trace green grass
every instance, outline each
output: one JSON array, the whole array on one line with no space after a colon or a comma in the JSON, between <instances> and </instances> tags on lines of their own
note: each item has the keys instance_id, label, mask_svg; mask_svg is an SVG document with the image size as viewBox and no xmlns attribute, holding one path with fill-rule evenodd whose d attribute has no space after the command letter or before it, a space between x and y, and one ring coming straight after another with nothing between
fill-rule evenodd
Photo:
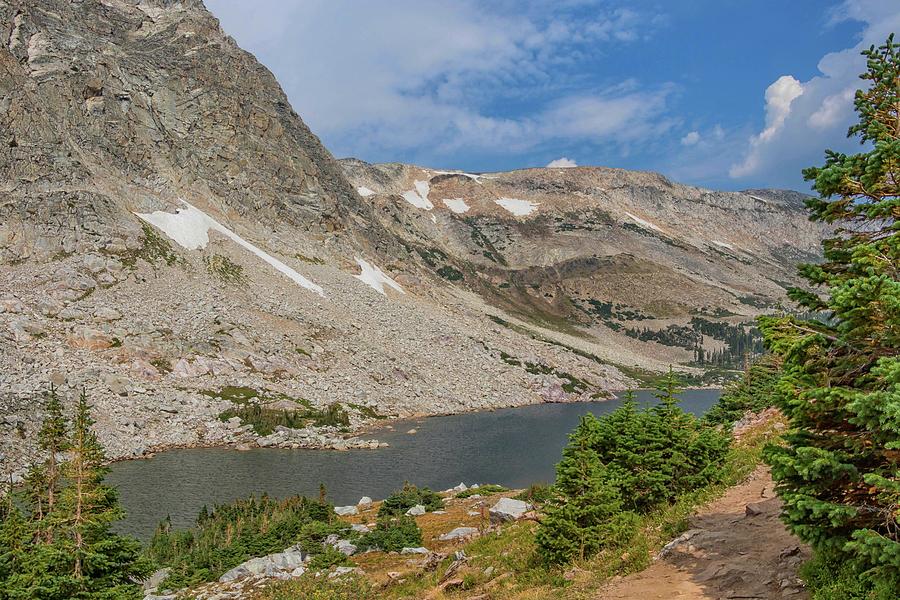
<instances>
[{"instance_id":1,"label":"green grass","mask_svg":"<svg viewBox=\"0 0 900 600\"><path fill-rule=\"evenodd\" d=\"M233 262L226 256L218 254L214 254L209 256L205 256L203 260L209 273L226 283L237 284L242 284L246 282L246 278L243 272L243 267Z\"/></svg>"},{"instance_id":2,"label":"green grass","mask_svg":"<svg viewBox=\"0 0 900 600\"><path fill-rule=\"evenodd\" d=\"M263 590L257 595L252 600L372 600L380 597L364 577L356 574L350 574L343 577L331 578L317 577L315 572L310 572L297 579L279 583Z\"/></svg>"},{"instance_id":3,"label":"green grass","mask_svg":"<svg viewBox=\"0 0 900 600\"><path fill-rule=\"evenodd\" d=\"M567 372L558 370L552 367L538 363L534 363L527 361L522 361L506 353L501 351L501 360L510 365L523 367L528 373L533 374L552 375L567 382L562 385L563 390L567 393L582 393L587 391L593 387L590 383Z\"/></svg>"},{"instance_id":4,"label":"green grass","mask_svg":"<svg viewBox=\"0 0 900 600\"><path fill-rule=\"evenodd\" d=\"M355 403L351 403L347 402L349 403L345 403L346 406L355 410L361 415L366 418L371 419L385 419L388 417L380 414L373 408L368 406Z\"/></svg>"},{"instance_id":5,"label":"green grass","mask_svg":"<svg viewBox=\"0 0 900 600\"><path fill-rule=\"evenodd\" d=\"M164 262L168 267L183 261L173 248L170 242L159 233L153 227L146 223L141 223L143 238L142 246L139 250L130 251L123 255L118 255L119 260L125 265L132 268L136 265L137 259L142 259L150 264L154 264L160 261Z\"/></svg>"},{"instance_id":6,"label":"green grass","mask_svg":"<svg viewBox=\"0 0 900 600\"><path fill-rule=\"evenodd\" d=\"M456 498L461 499L468 498L475 495L487 496L508 491L508 488L494 484L487 484L474 488L470 488L464 491L462 491L456 494Z\"/></svg>"},{"instance_id":7,"label":"green grass","mask_svg":"<svg viewBox=\"0 0 900 600\"><path fill-rule=\"evenodd\" d=\"M217 579L223 573L250 558L280 551L305 538L308 531L334 530L335 518L332 505L297 496L277 501L266 496L251 498L215 506L211 512L205 506L199 513L195 527L185 530L174 530L167 519L161 523L147 547L147 556L159 565L171 568L171 572L160 588L174 589ZM312 553L323 552L322 544L314 540L304 549Z\"/></svg>"},{"instance_id":8,"label":"green grass","mask_svg":"<svg viewBox=\"0 0 900 600\"><path fill-rule=\"evenodd\" d=\"M267 391L259 391L253 388L244 386L226 386L218 390L205 390L200 393L212 398L229 401L233 405L218 415L223 422L235 417L241 418L242 423L252 425L254 432L261 436L267 436L274 432L278 426L297 429L313 426L317 427L332 426L345 428L350 425L349 415L342 404L334 403L323 408L314 407L308 400L301 398L294 398L282 393ZM298 408L273 408L268 405L278 401L288 401Z\"/></svg>"}]
</instances>

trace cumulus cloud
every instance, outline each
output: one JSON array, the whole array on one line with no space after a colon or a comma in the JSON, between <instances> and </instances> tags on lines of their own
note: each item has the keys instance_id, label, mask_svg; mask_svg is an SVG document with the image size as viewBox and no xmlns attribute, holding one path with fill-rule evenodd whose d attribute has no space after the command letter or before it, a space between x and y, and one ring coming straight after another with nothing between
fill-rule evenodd
<instances>
[{"instance_id":1,"label":"cumulus cloud","mask_svg":"<svg viewBox=\"0 0 900 600\"><path fill-rule=\"evenodd\" d=\"M767 145L777 138L782 129L789 114L793 101L804 93L803 85L796 79L788 74L780 77L766 89L765 96L766 127L757 135L750 139L750 150L742 163L734 165L730 170L730 176L736 178L751 174L758 168L762 155Z\"/></svg>"},{"instance_id":2,"label":"cumulus cloud","mask_svg":"<svg viewBox=\"0 0 900 600\"><path fill-rule=\"evenodd\" d=\"M766 122L763 129L749 138L745 145L742 158L730 165L729 174L734 179L766 180L770 185L792 185L797 182L798 174L803 167L821 163L825 147L841 151L850 151L857 147L855 141L844 139L847 129L855 120L852 103L855 90L864 83L857 76L866 69L865 60L860 54L863 49L883 43L891 32L900 30L900 14L895 0L847 0L830 13L830 23L852 20L864 23L860 42L853 47L826 55L817 63L819 74L806 81L800 81L791 75L780 76L765 91Z\"/></svg>"},{"instance_id":3,"label":"cumulus cloud","mask_svg":"<svg viewBox=\"0 0 900 600\"><path fill-rule=\"evenodd\" d=\"M685 146L691 146L697 144L700 140L701 137L699 131L691 131L685 135L681 138L680 143Z\"/></svg>"},{"instance_id":4,"label":"cumulus cloud","mask_svg":"<svg viewBox=\"0 0 900 600\"><path fill-rule=\"evenodd\" d=\"M566 157L560 157L560 158L553 160L546 165L547 168L573 168L578 166L575 160L570 159Z\"/></svg>"},{"instance_id":5,"label":"cumulus cloud","mask_svg":"<svg viewBox=\"0 0 900 600\"><path fill-rule=\"evenodd\" d=\"M666 100L672 91L664 85L646 88L633 81L613 82L588 94L572 83L580 74L567 71L575 57L600 53L607 44L628 44L646 38L660 20L631 8L610 8L604 0L567 1L551 10L544 3L503 0L444 2L440 0L260 0L253 5L222 0L208 0L208 4L230 34L274 71L298 112L336 154L382 155L390 158L448 156L459 149L513 152L523 151L560 138L614 144L633 143L668 127ZM524 92L534 101L522 112L497 111L497 105L515 103ZM591 8L591 18L567 10L575 6Z\"/></svg>"}]
</instances>

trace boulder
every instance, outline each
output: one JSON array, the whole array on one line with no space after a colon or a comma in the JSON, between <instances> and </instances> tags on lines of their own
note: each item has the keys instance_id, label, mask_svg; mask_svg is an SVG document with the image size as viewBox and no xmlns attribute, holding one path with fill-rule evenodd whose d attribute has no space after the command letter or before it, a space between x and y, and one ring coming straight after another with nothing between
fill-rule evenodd
<instances>
[{"instance_id":1,"label":"boulder","mask_svg":"<svg viewBox=\"0 0 900 600\"><path fill-rule=\"evenodd\" d=\"M172 569L167 567L156 571L146 580L143 582L142 586L145 591L156 590L161 582L167 577L171 570Z\"/></svg>"},{"instance_id":2,"label":"boulder","mask_svg":"<svg viewBox=\"0 0 900 600\"><path fill-rule=\"evenodd\" d=\"M449 541L472 536L478 533L478 529L473 527L458 527L442 535L438 539L441 541Z\"/></svg>"},{"instance_id":3,"label":"boulder","mask_svg":"<svg viewBox=\"0 0 900 600\"><path fill-rule=\"evenodd\" d=\"M292 573L304 565L309 556L295 546L282 552L254 558L244 562L225 573L219 578L219 582L223 583L232 581L253 575L261 575L271 577Z\"/></svg>"},{"instance_id":4,"label":"boulder","mask_svg":"<svg viewBox=\"0 0 900 600\"><path fill-rule=\"evenodd\" d=\"M357 507L358 506L351 505L347 506L336 506L334 509L335 513L341 516L346 516L357 515L359 511Z\"/></svg>"},{"instance_id":5,"label":"boulder","mask_svg":"<svg viewBox=\"0 0 900 600\"><path fill-rule=\"evenodd\" d=\"M423 547L405 547L401 550L401 554L419 554L426 555L430 552L427 548Z\"/></svg>"},{"instance_id":6,"label":"boulder","mask_svg":"<svg viewBox=\"0 0 900 600\"><path fill-rule=\"evenodd\" d=\"M348 540L340 539L332 546L337 550L347 556L351 556L357 552L357 546L353 544Z\"/></svg>"},{"instance_id":7,"label":"boulder","mask_svg":"<svg viewBox=\"0 0 900 600\"><path fill-rule=\"evenodd\" d=\"M357 506L362 507L366 507L370 506L373 502L371 498L367 496L364 496L358 501Z\"/></svg>"},{"instance_id":8,"label":"boulder","mask_svg":"<svg viewBox=\"0 0 900 600\"><path fill-rule=\"evenodd\" d=\"M75 328L69 338L70 345L76 348L80 348L90 350L98 350L108 348L112 346L112 341L109 336L102 332L88 327L79 326Z\"/></svg>"},{"instance_id":9,"label":"boulder","mask_svg":"<svg viewBox=\"0 0 900 600\"><path fill-rule=\"evenodd\" d=\"M421 516L425 514L427 509L422 505L415 505L406 511L406 516Z\"/></svg>"},{"instance_id":10,"label":"boulder","mask_svg":"<svg viewBox=\"0 0 900 600\"><path fill-rule=\"evenodd\" d=\"M510 498L501 498L494 506L489 509L490 519L492 523L497 523L521 519L523 515L531 509L530 505L523 501Z\"/></svg>"},{"instance_id":11,"label":"boulder","mask_svg":"<svg viewBox=\"0 0 900 600\"><path fill-rule=\"evenodd\" d=\"M118 311L110 307L102 307L97 308L94 312L93 316L96 321L105 322L110 322L118 320L122 318L122 314Z\"/></svg>"}]
</instances>

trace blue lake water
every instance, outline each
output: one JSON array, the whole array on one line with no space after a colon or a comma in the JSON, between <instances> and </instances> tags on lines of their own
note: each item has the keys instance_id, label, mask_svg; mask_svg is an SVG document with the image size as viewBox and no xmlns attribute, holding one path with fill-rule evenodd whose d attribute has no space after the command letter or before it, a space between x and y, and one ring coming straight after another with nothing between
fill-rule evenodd
<instances>
[{"instance_id":1,"label":"blue lake water","mask_svg":"<svg viewBox=\"0 0 900 600\"><path fill-rule=\"evenodd\" d=\"M616 399L602 402L532 405L518 408L393 422L393 430L380 429L371 436L391 444L387 449L349 451L261 449L242 451L230 449L191 449L167 451L149 459L115 463L106 481L117 487L128 516L116 529L147 540L161 519L170 516L174 527L190 527L202 506L228 502L254 493L282 497L299 494L318 497L320 482L326 485L329 500L338 505L355 504L362 495L382 499L407 481L439 491L461 483L495 483L514 488L554 481L554 470L570 432L585 413L606 414L622 403ZM686 390L682 395L681 407L699 416L719 399L720 390ZM653 400L649 392L638 392L638 401L649 404ZM406 433L414 427L416 434Z\"/></svg>"}]
</instances>

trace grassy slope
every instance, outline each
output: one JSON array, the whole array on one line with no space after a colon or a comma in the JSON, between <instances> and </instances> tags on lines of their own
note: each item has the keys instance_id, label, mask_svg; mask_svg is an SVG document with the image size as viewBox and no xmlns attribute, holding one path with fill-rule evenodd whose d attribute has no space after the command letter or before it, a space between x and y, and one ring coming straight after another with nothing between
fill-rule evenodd
<instances>
[{"instance_id":1,"label":"grassy slope","mask_svg":"<svg viewBox=\"0 0 900 600\"><path fill-rule=\"evenodd\" d=\"M548 568L539 562L535 553L534 530L538 525L531 520L511 524L467 543L436 542L435 537L457 526L487 527L486 513L473 516L467 512L477 510L478 499L452 500L445 515L428 514L418 519L428 549L449 555L433 572L424 572L412 557L375 552L352 558L364 570L365 577L342 583L327 583L311 577L275 584L259 595L257 600L277 600L300 597L327 599L404 598L421 598L450 599L478 597L522 600L591 598L610 577L639 571L650 563L652 555L662 546L687 528L688 518L701 506L722 495L728 487L738 484L750 474L759 462L762 446L777 435L777 421L771 421L745 433L735 443L727 459L727 475L723 483L682 496L673 504L643 516L639 533L622 547L608 549L592 559L561 568ZM442 590L441 583L452 561L454 550L464 550L468 560L450 579L461 580L458 585ZM491 505L500 497L515 494L503 493L492 496L486 504ZM369 512L353 519L357 522L370 521Z\"/></svg>"}]
</instances>

